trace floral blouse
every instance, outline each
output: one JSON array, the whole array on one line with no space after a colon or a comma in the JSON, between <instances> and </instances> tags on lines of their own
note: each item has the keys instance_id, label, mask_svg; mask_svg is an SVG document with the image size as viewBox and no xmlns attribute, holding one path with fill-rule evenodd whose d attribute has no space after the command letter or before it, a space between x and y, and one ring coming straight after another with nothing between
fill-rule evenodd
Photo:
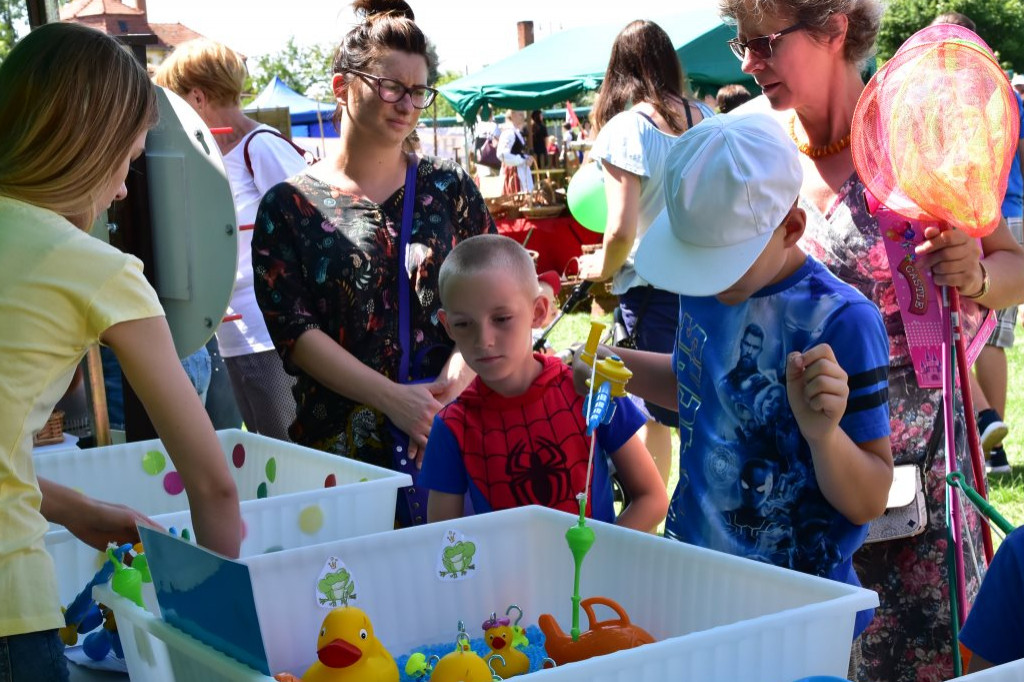
<instances>
[{"instance_id":1,"label":"floral blouse","mask_svg":"<svg viewBox=\"0 0 1024 682\"><path fill-rule=\"evenodd\" d=\"M272 338L289 371L299 376L295 389L298 416L288 432L296 442L390 467L390 443L382 413L332 392L289 361L295 342L306 331L318 328L369 367L396 381L401 352L398 315L398 246L405 190L403 186L381 204L350 194L309 175L302 174L272 188L264 197L258 211L252 245L256 296ZM409 248L404 257L414 295L410 295L410 371L412 379L436 377L454 347L438 320L438 273L442 260L460 240L496 229L475 183L460 166L444 159L421 157L416 178L415 209Z\"/></svg>"},{"instance_id":2,"label":"floral blouse","mask_svg":"<svg viewBox=\"0 0 1024 682\"><path fill-rule=\"evenodd\" d=\"M862 638L858 682L937 682L953 677L949 600L951 580L945 560L946 539L943 404L941 389L918 386L897 301L889 263L876 219L867 210L864 187L855 174L843 186L826 214L802 198L799 205L808 213L807 228L800 245L841 279L855 287L879 306L890 340L889 396L892 452L896 464L916 464L922 467L928 516L925 532L913 537L865 545L854 556L855 567L863 586L879 593L880 605ZM980 516L964 501L964 543L967 596L972 600L984 571L976 559L983 556ZM968 453L962 401L957 401L954 416L954 443L958 464L968 483L976 487ZM961 298L963 327L969 339L976 331L986 312L970 301Z\"/></svg>"}]
</instances>

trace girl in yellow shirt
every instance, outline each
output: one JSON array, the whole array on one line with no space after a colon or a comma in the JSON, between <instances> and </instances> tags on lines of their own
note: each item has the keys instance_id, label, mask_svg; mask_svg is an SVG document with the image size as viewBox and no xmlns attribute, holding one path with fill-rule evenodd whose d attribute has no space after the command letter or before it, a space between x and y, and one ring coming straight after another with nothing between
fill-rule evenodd
<instances>
[{"instance_id":1,"label":"girl in yellow shirt","mask_svg":"<svg viewBox=\"0 0 1024 682\"><path fill-rule=\"evenodd\" d=\"M162 308L137 259L89 236L86 231L111 202L126 196L125 180L131 160L143 154L146 134L157 118L155 93L144 68L112 38L79 24L55 23L38 28L18 43L0 66L0 276L0 476L0 680L41 682L69 679L56 629L63 626L54 569L42 542L51 520L97 548L137 538L135 523L146 518L124 506L94 500L58 484L36 478L32 464L32 433L41 429L88 348L97 342L110 346L148 412L186 486L198 542L227 556L237 556L242 535L237 493L212 425L178 360Z\"/></svg>"}]
</instances>

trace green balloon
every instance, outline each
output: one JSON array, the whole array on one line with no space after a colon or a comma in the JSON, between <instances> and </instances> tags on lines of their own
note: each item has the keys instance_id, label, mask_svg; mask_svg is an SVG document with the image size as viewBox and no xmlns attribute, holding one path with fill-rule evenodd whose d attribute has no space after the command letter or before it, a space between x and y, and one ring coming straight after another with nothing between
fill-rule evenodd
<instances>
[{"instance_id":1,"label":"green balloon","mask_svg":"<svg viewBox=\"0 0 1024 682\"><path fill-rule=\"evenodd\" d=\"M605 194L603 173L598 167L596 163L588 163L580 168L572 177L567 188L567 203L571 214L581 225L594 232L601 233L605 231L607 219L607 204Z\"/></svg>"}]
</instances>

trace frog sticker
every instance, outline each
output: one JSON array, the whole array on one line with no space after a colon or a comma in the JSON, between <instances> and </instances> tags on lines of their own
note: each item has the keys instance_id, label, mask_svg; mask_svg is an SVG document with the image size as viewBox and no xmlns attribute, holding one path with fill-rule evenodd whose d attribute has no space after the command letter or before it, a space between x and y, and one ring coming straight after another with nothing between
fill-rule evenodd
<instances>
[{"instance_id":1,"label":"frog sticker","mask_svg":"<svg viewBox=\"0 0 1024 682\"><path fill-rule=\"evenodd\" d=\"M437 572L440 580L444 581L464 579L475 570L474 557L477 551L477 544L457 531L450 530L445 533L444 539L437 563Z\"/></svg>"},{"instance_id":2,"label":"frog sticker","mask_svg":"<svg viewBox=\"0 0 1024 682\"><path fill-rule=\"evenodd\" d=\"M356 599L356 585L353 577L341 560L336 557L330 557L318 577L316 588L316 597L318 605L324 608L331 609L342 606L347 606L351 601Z\"/></svg>"}]
</instances>

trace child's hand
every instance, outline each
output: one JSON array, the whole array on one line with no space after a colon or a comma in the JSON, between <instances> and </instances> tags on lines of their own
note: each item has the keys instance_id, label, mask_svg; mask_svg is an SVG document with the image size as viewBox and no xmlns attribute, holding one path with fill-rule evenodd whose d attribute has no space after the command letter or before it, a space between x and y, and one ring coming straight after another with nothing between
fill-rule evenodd
<instances>
[{"instance_id":1,"label":"child's hand","mask_svg":"<svg viewBox=\"0 0 1024 682\"><path fill-rule=\"evenodd\" d=\"M90 546L100 551L105 551L109 543L120 545L126 543L136 544L139 540L139 534L135 524L139 523L157 528L161 528L158 524L139 512L127 506L86 498L87 502L79 514L75 514L66 526L71 533Z\"/></svg>"},{"instance_id":2,"label":"child's hand","mask_svg":"<svg viewBox=\"0 0 1024 682\"><path fill-rule=\"evenodd\" d=\"M813 441L830 436L835 431L846 409L849 390L846 373L837 362L830 345L820 344L803 353L793 352L787 357L786 376L788 399L799 428L805 439Z\"/></svg>"}]
</instances>

